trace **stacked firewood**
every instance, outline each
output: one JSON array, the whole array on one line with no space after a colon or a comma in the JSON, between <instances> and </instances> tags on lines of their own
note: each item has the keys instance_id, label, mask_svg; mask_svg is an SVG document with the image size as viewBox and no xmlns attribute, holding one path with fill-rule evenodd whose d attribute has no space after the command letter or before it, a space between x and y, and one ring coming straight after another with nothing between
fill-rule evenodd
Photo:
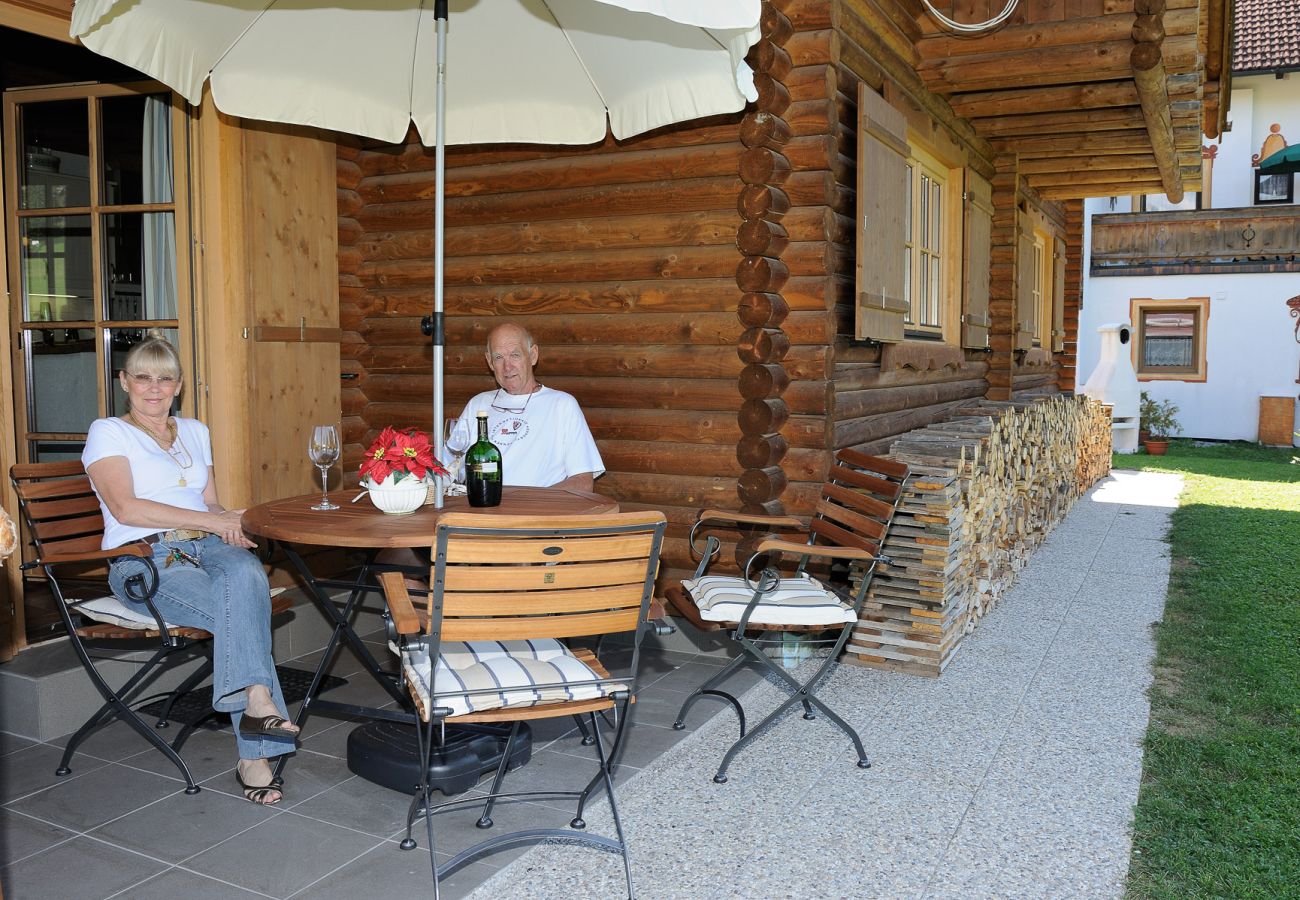
<instances>
[{"instance_id":1,"label":"stacked firewood","mask_svg":"<svg viewBox=\"0 0 1300 900\"><path fill-rule=\"evenodd\" d=\"M949 420L908 433L893 444L889 455L910 465L912 473L883 550L894 562L878 569L844 660L881 668L937 677L952 659L964 635L974 629L1012 583L1032 553L1079 496L1110 470L1110 417L1096 401L1059 395L1030 401L995 402L981 401L959 408Z\"/></svg>"}]
</instances>

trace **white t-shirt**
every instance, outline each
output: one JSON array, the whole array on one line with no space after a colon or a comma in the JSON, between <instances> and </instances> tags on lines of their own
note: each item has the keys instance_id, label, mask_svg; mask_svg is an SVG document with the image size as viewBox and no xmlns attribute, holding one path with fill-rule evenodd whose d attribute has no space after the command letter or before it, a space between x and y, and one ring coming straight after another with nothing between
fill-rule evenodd
<instances>
[{"instance_id":1,"label":"white t-shirt","mask_svg":"<svg viewBox=\"0 0 1300 900\"><path fill-rule=\"evenodd\" d=\"M503 481L505 485L547 487L573 476L589 472L598 478L605 470L600 455L577 401L570 394L544 387L530 395L518 396L488 390L473 397L462 412L459 427L464 427L471 443L477 440L476 414L479 410L488 412L489 439L502 453ZM512 411L491 408L495 399L498 406Z\"/></svg>"},{"instance_id":2,"label":"white t-shirt","mask_svg":"<svg viewBox=\"0 0 1300 900\"><path fill-rule=\"evenodd\" d=\"M115 456L127 457L130 468L136 497L190 510L207 511L203 495L208 481L212 458L209 429L197 420L177 417L177 440L170 453L162 449L148 434L120 418L98 419L91 424L82 456L83 465L88 468L99 460ZM160 528L124 525L115 519L101 497L100 504L105 524L102 549L111 549L158 532Z\"/></svg>"}]
</instances>

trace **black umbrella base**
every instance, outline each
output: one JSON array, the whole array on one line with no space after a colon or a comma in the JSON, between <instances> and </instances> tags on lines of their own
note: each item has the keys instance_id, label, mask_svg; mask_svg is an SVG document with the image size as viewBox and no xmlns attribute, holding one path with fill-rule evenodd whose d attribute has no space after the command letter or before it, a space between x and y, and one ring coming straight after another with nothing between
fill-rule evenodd
<instances>
[{"instance_id":1,"label":"black umbrella base","mask_svg":"<svg viewBox=\"0 0 1300 900\"><path fill-rule=\"evenodd\" d=\"M405 794L413 793L420 780L417 738L413 725L394 722L374 721L360 725L349 734L347 745L348 769L366 780ZM448 796L464 793L476 785L483 776L496 770L503 755L510 725L500 726L465 726L447 729L445 742L433 748L429 769L429 780L432 788ZM532 739L530 726L521 724L508 767L510 771L526 764L531 756Z\"/></svg>"}]
</instances>

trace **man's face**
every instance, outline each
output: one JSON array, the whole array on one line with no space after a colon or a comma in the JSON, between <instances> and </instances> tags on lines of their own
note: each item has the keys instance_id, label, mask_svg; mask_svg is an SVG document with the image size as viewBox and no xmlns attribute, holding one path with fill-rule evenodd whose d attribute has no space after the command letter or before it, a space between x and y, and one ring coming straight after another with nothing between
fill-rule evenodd
<instances>
[{"instance_id":1,"label":"man's face","mask_svg":"<svg viewBox=\"0 0 1300 900\"><path fill-rule=\"evenodd\" d=\"M535 387L533 379L533 368L538 359L538 347L526 348L522 333L512 328L502 328L492 336L486 357L499 386L509 394L523 394L531 392Z\"/></svg>"}]
</instances>

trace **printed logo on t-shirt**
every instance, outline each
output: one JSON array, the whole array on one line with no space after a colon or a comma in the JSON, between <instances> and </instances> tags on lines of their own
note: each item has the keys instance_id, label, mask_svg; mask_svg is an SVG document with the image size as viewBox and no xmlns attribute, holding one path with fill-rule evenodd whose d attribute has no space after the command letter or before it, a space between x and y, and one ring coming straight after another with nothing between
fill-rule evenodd
<instances>
[{"instance_id":1,"label":"printed logo on t-shirt","mask_svg":"<svg viewBox=\"0 0 1300 900\"><path fill-rule=\"evenodd\" d=\"M517 417L507 417L492 423L491 442L501 448L509 446L527 436L529 429L528 423L525 419Z\"/></svg>"}]
</instances>

